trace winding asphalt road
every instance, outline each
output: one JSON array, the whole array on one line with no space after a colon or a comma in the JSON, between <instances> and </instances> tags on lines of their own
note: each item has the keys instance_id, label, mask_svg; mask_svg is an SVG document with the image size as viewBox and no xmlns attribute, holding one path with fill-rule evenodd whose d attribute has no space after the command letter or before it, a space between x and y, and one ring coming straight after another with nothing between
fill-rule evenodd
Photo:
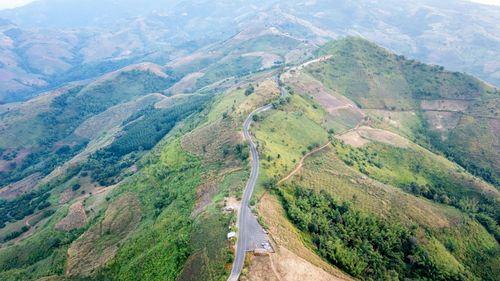
<instances>
[{"instance_id":1,"label":"winding asphalt road","mask_svg":"<svg viewBox=\"0 0 500 281\"><path fill-rule=\"evenodd\" d=\"M247 118L244 124L244 131L243 131L245 139L249 140L252 161L251 166L251 171L249 179L245 188L238 217L238 239L236 245L235 255L231 273L227 281L237 281L241 273L244 264L245 254L250 243L255 242L252 236L262 230L259 224L254 222L255 218L251 212L249 204L259 172L259 158L256 146L251 137L248 131L254 115L271 108L273 104L268 104L253 111ZM274 77L276 83L280 89L283 97L287 97L287 93L284 88L279 86L279 79L277 75ZM255 229L257 226L258 230Z\"/></svg>"},{"instance_id":2,"label":"winding asphalt road","mask_svg":"<svg viewBox=\"0 0 500 281\"><path fill-rule=\"evenodd\" d=\"M238 216L238 239L236 245L235 255L232 268L231 275L229 276L228 281L235 281L239 278L243 265L248 244L249 244L251 234L248 219L252 216L249 204L259 172L259 159L257 149L248 131L253 116L263 111L270 109L273 105L269 104L254 111L249 115L244 124L244 138L250 141L250 148L252 161L251 164L251 173L242 198L241 207Z\"/></svg>"},{"instance_id":3,"label":"winding asphalt road","mask_svg":"<svg viewBox=\"0 0 500 281\"><path fill-rule=\"evenodd\" d=\"M277 74L274 78L276 83L280 89L281 93L283 97L287 97L288 94L286 90L285 90L283 86L280 86L279 80L279 76Z\"/></svg>"}]
</instances>

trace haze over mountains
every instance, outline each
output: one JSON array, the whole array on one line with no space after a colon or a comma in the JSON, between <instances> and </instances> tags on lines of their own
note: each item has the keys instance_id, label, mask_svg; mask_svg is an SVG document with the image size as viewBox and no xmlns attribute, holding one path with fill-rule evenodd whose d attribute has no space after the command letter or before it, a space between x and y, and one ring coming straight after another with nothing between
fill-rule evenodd
<instances>
[{"instance_id":1,"label":"haze over mountains","mask_svg":"<svg viewBox=\"0 0 500 281\"><path fill-rule=\"evenodd\" d=\"M40 0L21 8L0 11L0 266L0 280L182 280L291 280L408 280L493 281L500 280L500 107L499 72L499 8L460 1L269 1L105 1Z\"/></svg>"},{"instance_id":2,"label":"haze over mountains","mask_svg":"<svg viewBox=\"0 0 500 281\"><path fill-rule=\"evenodd\" d=\"M498 20L500 7L482 5L463 1L354 1L214 1L84 1L40 0L19 8L0 11L1 25L0 49L2 54L0 63L3 88L0 94L0 100L8 101L21 100L29 96L73 80L92 78L134 62L151 61L162 64L222 39L228 39L239 31L255 26L273 26L283 33L318 44L347 35L359 35L401 54L419 59L425 62L443 65L447 68L471 73L496 86L500 85L500 45Z\"/></svg>"}]
</instances>

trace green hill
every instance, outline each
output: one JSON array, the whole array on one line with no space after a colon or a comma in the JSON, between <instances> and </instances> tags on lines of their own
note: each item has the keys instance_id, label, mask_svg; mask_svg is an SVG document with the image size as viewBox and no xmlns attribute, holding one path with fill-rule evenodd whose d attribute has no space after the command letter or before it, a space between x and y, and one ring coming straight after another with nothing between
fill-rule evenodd
<instances>
[{"instance_id":1,"label":"green hill","mask_svg":"<svg viewBox=\"0 0 500 281\"><path fill-rule=\"evenodd\" d=\"M498 125L500 121L500 91L467 74L444 70L442 67L428 65L393 54L374 44L359 38L348 38L326 44L317 51L318 56L332 55L331 58L308 68L308 72L332 90L351 99L371 117L380 119L394 112L404 116L400 121L413 124L411 128L394 128L401 133L426 147L442 153L474 174L497 186L500 186L500 131ZM414 115L404 115L410 112Z\"/></svg>"},{"instance_id":2,"label":"green hill","mask_svg":"<svg viewBox=\"0 0 500 281\"><path fill-rule=\"evenodd\" d=\"M475 78L406 59L357 37L330 42L314 51L317 59L308 60L312 46L284 35L269 34L260 30L244 33L173 62L166 67L149 64L131 66L89 83L42 96L21 104L12 104L0 115L2 167L0 183L0 280L151 280L227 280L233 259L234 241L226 239L228 231L236 231L237 210L250 172L249 145L242 135L242 123L254 109L272 103L272 108L255 116L250 129L261 159L259 176L250 205L262 226L267 230L274 252L263 256L249 254L242 272L245 280L285 280L288 273L299 279L336 280L497 280L500 275L500 201L498 182L500 178L498 117L500 92ZM284 99L274 79L277 74L290 95ZM284 60L292 66L278 67Z\"/></svg>"}]
</instances>

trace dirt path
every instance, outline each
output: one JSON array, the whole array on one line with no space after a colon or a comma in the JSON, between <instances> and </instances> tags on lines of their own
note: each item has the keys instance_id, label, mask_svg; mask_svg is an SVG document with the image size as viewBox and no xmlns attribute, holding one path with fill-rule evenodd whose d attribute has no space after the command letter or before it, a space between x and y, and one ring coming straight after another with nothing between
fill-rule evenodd
<instances>
[{"instance_id":1,"label":"dirt path","mask_svg":"<svg viewBox=\"0 0 500 281\"><path fill-rule=\"evenodd\" d=\"M304 160L309 156L314 153L327 147L331 142L329 141L324 145L320 147L318 147L312 150L303 156L300 160L298 165L295 170L294 170L289 174L285 177L280 180L277 184L279 184L294 175L303 165Z\"/></svg>"},{"instance_id":2,"label":"dirt path","mask_svg":"<svg viewBox=\"0 0 500 281\"><path fill-rule=\"evenodd\" d=\"M282 281L282 279L280 275L279 274L276 269L271 255L270 257L269 255L270 265L274 274L277 278L280 281Z\"/></svg>"},{"instance_id":3,"label":"dirt path","mask_svg":"<svg viewBox=\"0 0 500 281\"><path fill-rule=\"evenodd\" d=\"M69 275L69 247L66 252L66 269L65 274L66 276Z\"/></svg>"}]
</instances>

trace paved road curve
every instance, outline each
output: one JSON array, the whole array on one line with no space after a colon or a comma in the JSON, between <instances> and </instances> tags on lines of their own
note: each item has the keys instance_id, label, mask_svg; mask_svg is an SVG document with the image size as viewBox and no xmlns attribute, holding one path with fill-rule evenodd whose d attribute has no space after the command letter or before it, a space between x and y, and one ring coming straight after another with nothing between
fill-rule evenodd
<instances>
[{"instance_id":1,"label":"paved road curve","mask_svg":"<svg viewBox=\"0 0 500 281\"><path fill-rule=\"evenodd\" d=\"M243 194L240 210L238 216L238 227L239 231L234 260L230 277L229 276L228 281L237 281L243 267L246 251L251 238L251 232L249 218L251 219L252 217L251 211L249 206L249 202L252 195L259 171L259 158L255 143L252 140L248 130L254 115L263 111L270 109L272 105L269 104L254 111L249 115L244 124L244 137L250 141L251 159L252 157L250 176Z\"/></svg>"},{"instance_id":2,"label":"paved road curve","mask_svg":"<svg viewBox=\"0 0 500 281\"><path fill-rule=\"evenodd\" d=\"M275 78L275 82L279 88L281 92L282 96L283 97L287 97L288 93L287 92L282 85L281 87L279 81L279 76L277 75L273 78Z\"/></svg>"}]
</instances>

